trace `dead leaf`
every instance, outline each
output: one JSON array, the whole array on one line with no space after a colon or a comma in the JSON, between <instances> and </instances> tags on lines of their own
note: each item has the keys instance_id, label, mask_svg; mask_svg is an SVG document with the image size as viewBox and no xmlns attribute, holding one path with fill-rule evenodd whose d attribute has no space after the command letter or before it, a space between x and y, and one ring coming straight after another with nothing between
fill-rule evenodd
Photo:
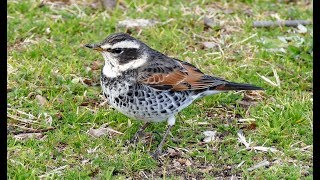
<instances>
[{"instance_id":1,"label":"dead leaf","mask_svg":"<svg viewBox=\"0 0 320 180\"><path fill-rule=\"evenodd\" d=\"M64 117L63 116L61 112L59 112L55 114L56 118L59 120L60 120Z\"/></svg>"},{"instance_id":2,"label":"dead leaf","mask_svg":"<svg viewBox=\"0 0 320 180\"><path fill-rule=\"evenodd\" d=\"M193 164L187 159L185 163L186 166L191 166Z\"/></svg>"},{"instance_id":3,"label":"dead leaf","mask_svg":"<svg viewBox=\"0 0 320 180\"><path fill-rule=\"evenodd\" d=\"M180 164L181 165L191 166L192 164L189 159L178 158L180 159L177 160Z\"/></svg>"},{"instance_id":4,"label":"dead leaf","mask_svg":"<svg viewBox=\"0 0 320 180\"><path fill-rule=\"evenodd\" d=\"M99 145L94 148L89 148L87 151L87 153L91 154L97 152L98 149L100 145Z\"/></svg>"},{"instance_id":5,"label":"dead leaf","mask_svg":"<svg viewBox=\"0 0 320 180\"><path fill-rule=\"evenodd\" d=\"M174 160L173 162L173 166L176 167L180 167L181 165L178 161Z\"/></svg>"},{"instance_id":6,"label":"dead leaf","mask_svg":"<svg viewBox=\"0 0 320 180\"><path fill-rule=\"evenodd\" d=\"M278 75L276 69L272 67L273 72L275 80L277 81L275 82L274 82L268 78L264 76L259 74L260 73L257 73L258 75L259 76L264 80L273 86L280 87L280 80Z\"/></svg>"},{"instance_id":7,"label":"dead leaf","mask_svg":"<svg viewBox=\"0 0 320 180\"><path fill-rule=\"evenodd\" d=\"M77 77L71 80L71 82L75 84L79 83L81 80L81 78L79 77Z\"/></svg>"},{"instance_id":8,"label":"dead leaf","mask_svg":"<svg viewBox=\"0 0 320 180\"><path fill-rule=\"evenodd\" d=\"M267 152L270 151L271 152L275 152L279 151L275 148L273 147L269 147L257 146L253 146L255 147L251 147L255 150Z\"/></svg>"},{"instance_id":9,"label":"dead leaf","mask_svg":"<svg viewBox=\"0 0 320 180\"><path fill-rule=\"evenodd\" d=\"M243 12L244 14L248 16L252 16L253 14L253 10L249 8L247 10L246 8Z\"/></svg>"},{"instance_id":10,"label":"dead leaf","mask_svg":"<svg viewBox=\"0 0 320 180\"><path fill-rule=\"evenodd\" d=\"M66 166L61 166L57 168L45 173L45 174L39 176L40 179L45 179L49 176L53 174L63 175L61 174L63 174L62 170L63 170L69 166L70 165L64 165Z\"/></svg>"},{"instance_id":11,"label":"dead leaf","mask_svg":"<svg viewBox=\"0 0 320 180\"><path fill-rule=\"evenodd\" d=\"M58 151L59 152L63 152L66 148L68 144L67 144L63 142L59 142L56 147L56 148Z\"/></svg>"},{"instance_id":12,"label":"dead leaf","mask_svg":"<svg viewBox=\"0 0 320 180\"><path fill-rule=\"evenodd\" d=\"M237 132L239 142L240 142L245 145L247 150L251 150L251 149L259 151L267 152L271 151L269 152L278 152L280 151L273 147L256 146L251 146L252 143L250 139L249 138L249 142L247 142L245 137L242 132L242 130L239 130L238 133Z\"/></svg>"},{"instance_id":13,"label":"dead leaf","mask_svg":"<svg viewBox=\"0 0 320 180\"><path fill-rule=\"evenodd\" d=\"M25 140L31 138L41 139L44 135L41 133L21 133L23 134L14 135L14 138L17 140Z\"/></svg>"},{"instance_id":14,"label":"dead leaf","mask_svg":"<svg viewBox=\"0 0 320 180\"><path fill-rule=\"evenodd\" d=\"M142 19L129 19L121 21L118 23L118 27L123 27L127 29L141 28L145 27L149 27L154 25L158 23L158 22L154 20Z\"/></svg>"},{"instance_id":15,"label":"dead leaf","mask_svg":"<svg viewBox=\"0 0 320 180\"><path fill-rule=\"evenodd\" d=\"M27 96L27 98L34 98L34 97L36 93L34 92L30 92Z\"/></svg>"},{"instance_id":16,"label":"dead leaf","mask_svg":"<svg viewBox=\"0 0 320 180\"><path fill-rule=\"evenodd\" d=\"M300 24L296 27L298 28L297 32L303 34L307 33L307 28L304 26Z\"/></svg>"},{"instance_id":17,"label":"dead leaf","mask_svg":"<svg viewBox=\"0 0 320 180\"><path fill-rule=\"evenodd\" d=\"M120 135L124 134L120 132L112 129L108 127L105 127L109 124L105 124L101 125L101 127L97 129L90 128L89 132L88 130L88 134L89 134L97 138L108 134L109 135L114 136L112 135L122 134Z\"/></svg>"},{"instance_id":18,"label":"dead leaf","mask_svg":"<svg viewBox=\"0 0 320 180\"><path fill-rule=\"evenodd\" d=\"M264 91L247 91L244 93L244 97L243 100L250 101L259 101L265 99L264 94L265 94Z\"/></svg>"},{"instance_id":19,"label":"dead leaf","mask_svg":"<svg viewBox=\"0 0 320 180\"><path fill-rule=\"evenodd\" d=\"M235 167L237 168L241 167L245 162L246 161L242 161Z\"/></svg>"},{"instance_id":20,"label":"dead leaf","mask_svg":"<svg viewBox=\"0 0 320 180\"><path fill-rule=\"evenodd\" d=\"M251 130L255 130L257 126L255 122L252 123L247 125L245 125L242 127L240 128L242 129Z\"/></svg>"},{"instance_id":21,"label":"dead leaf","mask_svg":"<svg viewBox=\"0 0 320 180\"><path fill-rule=\"evenodd\" d=\"M172 148L168 148L168 151L167 149L169 157L173 158L174 157L180 157L181 156L181 152L177 150Z\"/></svg>"},{"instance_id":22,"label":"dead leaf","mask_svg":"<svg viewBox=\"0 0 320 180\"><path fill-rule=\"evenodd\" d=\"M83 83L89 86L92 86L92 80L87 78L85 78L84 80L83 78Z\"/></svg>"},{"instance_id":23,"label":"dead leaf","mask_svg":"<svg viewBox=\"0 0 320 180\"><path fill-rule=\"evenodd\" d=\"M48 102L46 98L40 95L36 95L36 97L35 98L39 101L40 105L45 106Z\"/></svg>"},{"instance_id":24,"label":"dead leaf","mask_svg":"<svg viewBox=\"0 0 320 180\"><path fill-rule=\"evenodd\" d=\"M249 139L249 142L247 142L245 136L244 136L242 131L240 131L242 130L238 131L237 136L238 134L238 141L245 145L245 146L247 149L250 148L251 141Z\"/></svg>"},{"instance_id":25,"label":"dead leaf","mask_svg":"<svg viewBox=\"0 0 320 180\"><path fill-rule=\"evenodd\" d=\"M83 102L79 105L82 106L88 106L90 102L86 101L84 102Z\"/></svg>"},{"instance_id":26,"label":"dead leaf","mask_svg":"<svg viewBox=\"0 0 320 180\"><path fill-rule=\"evenodd\" d=\"M46 28L45 32L47 33L45 34L50 34L51 32L50 27Z\"/></svg>"},{"instance_id":27,"label":"dead leaf","mask_svg":"<svg viewBox=\"0 0 320 180\"><path fill-rule=\"evenodd\" d=\"M248 168L248 171L251 171L261 167L268 166L270 165L270 162L266 160L264 160L260 162L252 167Z\"/></svg>"},{"instance_id":28,"label":"dead leaf","mask_svg":"<svg viewBox=\"0 0 320 180\"><path fill-rule=\"evenodd\" d=\"M102 4L106 10L113 10L116 6L117 5L117 1L115 0L100 0Z\"/></svg>"},{"instance_id":29,"label":"dead leaf","mask_svg":"<svg viewBox=\"0 0 320 180\"><path fill-rule=\"evenodd\" d=\"M228 14L233 14L235 12L231 9L227 9L223 11L223 13Z\"/></svg>"},{"instance_id":30,"label":"dead leaf","mask_svg":"<svg viewBox=\"0 0 320 180\"><path fill-rule=\"evenodd\" d=\"M103 63L101 61L97 60L98 61L93 61L91 64L91 69L94 70L100 70L103 65Z\"/></svg>"},{"instance_id":31,"label":"dead leaf","mask_svg":"<svg viewBox=\"0 0 320 180\"><path fill-rule=\"evenodd\" d=\"M46 124L50 126L52 125L53 118L52 117L52 116L47 113L43 113L45 120ZM38 117L38 120L40 118L42 114L41 113Z\"/></svg>"},{"instance_id":32,"label":"dead leaf","mask_svg":"<svg viewBox=\"0 0 320 180\"><path fill-rule=\"evenodd\" d=\"M199 170L203 173L208 173L214 168L212 166L208 166L204 169Z\"/></svg>"},{"instance_id":33,"label":"dead leaf","mask_svg":"<svg viewBox=\"0 0 320 180\"><path fill-rule=\"evenodd\" d=\"M238 103L238 104L244 107L248 107L254 105L255 105L258 103L253 101L247 101L241 100L236 102Z\"/></svg>"},{"instance_id":34,"label":"dead leaf","mask_svg":"<svg viewBox=\"0 0 320 180\"><path fill-rule=\"evenodd\" d=\"M213 42L202 42L201 47L203 49L208 49L219 48L219 45L217 43Z\"/></svg>"},{"instance_id":35,"label":"dead leaf","mask_svg":"<svg viewBox=\"0 0 320 180\"><path fill-rule=\"evenodd\" d=\"M214 141L216 138L216 131L204 131L203 133L205 136L204 140L203 141L203 142L208 143Z\"/></svg>"},{"instance_id":36,"label":"dead leaf","mask_svg":"<svg viewBox=\"0 0 320 180\"><path fill-rule=\"evenodd\" d=\"M214 21L206 16L205 16L203 20L204 20L204 24L206 28L211 28L215 26Z\"/></svg>"},{"instance_id":37,"label":"dead leaf","mask_svg":"<svg viewBox=\"0 0 320 180\"><path fill-rule=\"evenodd\" d=\"M87 164L90 160L89 159L85 159L81 161L82 166L83 165Z\"/></svg>"}]
</instances>

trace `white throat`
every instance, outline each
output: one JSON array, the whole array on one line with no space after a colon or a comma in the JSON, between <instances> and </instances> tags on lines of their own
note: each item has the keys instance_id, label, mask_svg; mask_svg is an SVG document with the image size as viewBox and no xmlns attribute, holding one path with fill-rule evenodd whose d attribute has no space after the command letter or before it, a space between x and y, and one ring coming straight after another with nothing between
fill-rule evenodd
<instances>
[{"instance_id":1,"label":"white throat","mask_svg":"<svg viewBox=\"0 0 320 180\"><path fill-rule=\"evenodd\" d=\"M102 54L105 60L105 62L102 73L107 77L112 78L122 75L120 74L123 74L121 73L130 69L135 69L142 66L142 65L146 63L148 56L147 58L147 54L144 54L139 58L135 60L129 62L125 64L119 65L119 62L111 55L107 53L103 52Z\"/></svg>"}]
</instances>

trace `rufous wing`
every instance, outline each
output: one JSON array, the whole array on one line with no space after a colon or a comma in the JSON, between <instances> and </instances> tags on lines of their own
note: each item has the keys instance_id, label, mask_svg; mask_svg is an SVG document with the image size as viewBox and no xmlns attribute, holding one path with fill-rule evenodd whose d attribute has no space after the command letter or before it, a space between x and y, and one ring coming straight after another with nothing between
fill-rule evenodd
<instances>
[{"instance_id":1,"label":"rufous wing","mask_svg":"<svg viewBox=\"0 0 320 180\"><path fill-rule=\"evenodd\" d=\"M205 89L211 87L215 85L220 85L226 82L219 78L214 78L210 76L204 74L198 69L194 66L188 63L179 60L175 60L175 62L178 66L170 69L170 71L154 72L145 76L140 76L144 78L139 79L140 83L147 85L159 90L171 90L175 91L196 90ZM161 69L161 67L157 67L157 69Z\"/></svg>"}]
</instances>

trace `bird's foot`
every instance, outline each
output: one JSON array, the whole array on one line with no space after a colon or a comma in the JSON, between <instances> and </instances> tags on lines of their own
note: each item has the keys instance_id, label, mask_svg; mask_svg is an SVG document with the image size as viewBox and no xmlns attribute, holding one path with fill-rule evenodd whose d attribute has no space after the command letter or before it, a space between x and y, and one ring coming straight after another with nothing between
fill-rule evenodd
<instances>
[{"instance_id":1,"label":"bird's foot","mask_svg":"<svg viewBox=\"0 0 320 180\"><path fill-rule=\"evenodd\" d=\"M136 132L134 136L131 138L129 142L135 144L136 144L143 135L144 133L141 131L137 131L139 132Z\"/></svg>"},{"instance_id":2,"label":"bird's foot","mask_svg":"<svg viewBox=\"0 0 320 180\"><path fill-rule=\"evenodd\" d=\"M139 140L139 138L143 136L144 135L144 131L146 127L151 123L147 122L141 127L140 128L131 139L129 142L130 143L136 144Z\"/></svg>"},{"instance_id":3,"label":"bird's foot","mask_svg":"<svg viewBox=\"0 0 320 180\"><path fill-rule=\"evenodd\" d=\"M152 153L151 152L151 156L156 160L159 160L159 156L163 154L162 153L161 149L158 149Z\"/></svg>"}]
</instances>

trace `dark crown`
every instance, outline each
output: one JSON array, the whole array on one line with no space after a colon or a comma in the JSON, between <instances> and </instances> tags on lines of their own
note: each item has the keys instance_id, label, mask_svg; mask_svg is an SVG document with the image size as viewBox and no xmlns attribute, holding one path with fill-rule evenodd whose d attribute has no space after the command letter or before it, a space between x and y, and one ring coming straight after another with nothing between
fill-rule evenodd
<instances>
[{"instance_id":1,"label":"dark crown","mask_svg":"<svg viewBox=\"0 0 320 180\"><path fill-rule=\"evenodd\" d=\"M134 41L133 40L137 41L137 40L128 34L124 33L116 33L114 34L113 34L107 37L102 43L103 44L107 43L111 45L115 45L113 44L126 40L130 40Z\"/></svg>"}]
</instances>

